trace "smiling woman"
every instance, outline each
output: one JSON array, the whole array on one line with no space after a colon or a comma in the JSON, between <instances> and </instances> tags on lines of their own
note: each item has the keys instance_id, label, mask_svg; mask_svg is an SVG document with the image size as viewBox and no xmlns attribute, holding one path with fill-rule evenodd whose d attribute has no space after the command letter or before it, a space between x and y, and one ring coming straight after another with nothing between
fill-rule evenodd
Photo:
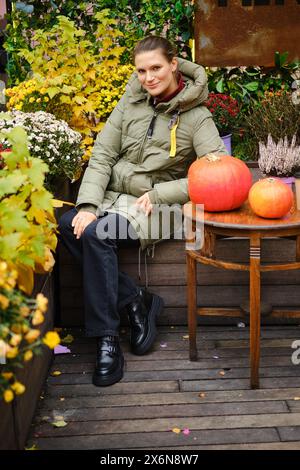
<instances>
[{"instance_id":1,"label":"smiling woman","mask_svg":"<svg viewBox=\"0 0 300 470\"><path fill-rule=\"evenodd\" d=\"M156 334L156 320L163 308L163 300L157 295L141 288L125 273L119 271L117 254L120 247L129 246L141 249L170 237L174 232L174 204L185 204L189 199L187 183L187 170L192 161L211 152L227 154L208 109L201 104L208 98L207 79L203 67L177 57L173 46L165 38L150 36L139 42L134 51L134 60L136 69L126 86L126 90L97 139L79 191L76 208L64 214L60 221L60 233L63 241L71 253L79 260L83 267L86 331L86 335L97 338L97 356L93 379L94 386L110 385L122 379L124 361L118 338L120 322L119 311L126 307L131 329L130 341L131 353L138 355L146 354L152 347ZM99 226L107 227L106 237L99 236ZM162 218L160 204L164 207L164 222ZM168 216L168 234L164 228L167 220Z\"/></svg>"},{"instance_id":2,"label":"smiling woman","mask_svg":"<svg viewBox=\"0 0 300 470\"><path fill-rule=\"evenodd\" d=\"M149 37L139 43L134 50L134 60L139 81L145 90L148 91L151 96L162 99L176 91L178 87L178 61L176 57L173 48L169 49L165 47L169 42L163 38Z\"/></svg>"}]
</instances>

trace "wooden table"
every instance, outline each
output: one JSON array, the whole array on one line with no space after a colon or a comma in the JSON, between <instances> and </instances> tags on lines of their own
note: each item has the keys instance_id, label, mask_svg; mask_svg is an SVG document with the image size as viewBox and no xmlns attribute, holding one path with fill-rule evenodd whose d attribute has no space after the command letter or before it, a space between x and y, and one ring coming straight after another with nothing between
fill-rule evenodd
<instances>
[{"instance_id":1,"label":"wooden table","mask_svg":"<svg viewBox=\"0 0 300 470\"><path fill-rule=\"evenodd\" d=\"M287 215L280 219L265 219L255 215L247 202L237 210L225 212L207 212L189 202L184 207L184 215L190 223L193 232L185 235L189 243L193 242L196 224L204 219L204 242L201 249L186 249L187 275L188 319L190 355L190 360L197 360L196 332L197 322L197 315L230 316L241 317L241 308L197 308L197 285L196 262L225 269L233 270L250 271L250 359L251 373L250 384L252 389L259 388L260 335L261 305L261 296L260 273L267 271L275 271L295 269L300 269L300 211L293 207ZM261 238L288 237L296 240L295 262L291 262L284 264L261 265ZM250 238L249 263L242 264L223 261L215 257L215 244L218 239L228 237ZM300 311L288 311L288 317L300 317ZM284 311L273 311L270 316L286 316Z\"/></svg>"}]
</instances>

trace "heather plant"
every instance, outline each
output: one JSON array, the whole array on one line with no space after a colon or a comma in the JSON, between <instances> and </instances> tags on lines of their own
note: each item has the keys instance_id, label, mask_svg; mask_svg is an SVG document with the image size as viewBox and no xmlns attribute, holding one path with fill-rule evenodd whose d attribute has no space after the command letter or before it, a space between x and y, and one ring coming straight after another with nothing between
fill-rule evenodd
<instances>
[{"instance_id":1,"label":"heather plant","mask_svg":"<svg viewBox=\"0 0 300 470\"><path fill-rule=\"evenodd\" d=\"M296 135L294 135L290 143L286 136L277 143L274 142L271 135L269 133L266 145L265 143L259 142L259 157L258 161L259 167L264 174L272 176L291 176L300 166L300 145L296 145Z\"/></svg>"}]
</instances>

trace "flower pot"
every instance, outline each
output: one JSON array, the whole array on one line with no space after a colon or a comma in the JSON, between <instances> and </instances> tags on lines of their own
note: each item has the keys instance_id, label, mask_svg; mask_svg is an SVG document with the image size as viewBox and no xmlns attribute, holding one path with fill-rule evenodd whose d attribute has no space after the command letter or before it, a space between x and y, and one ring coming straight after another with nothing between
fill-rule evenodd
<instances>
[{"instance_id":1,"label":"flower pot","mask_svg":"<svg viewBox=\"0 0 300 470\"><path fill-rule=\"evenodd\" d=\"M221 138L227 150L229 156L230 154L231 156L231 140L232 134L227 134L229 135L221 136Z\"/></svg>"},{"instance_id":2,"label":"flower pot","mask_svg":"<svg viewBox=\"0 0 300 470\"><path fill-rule=\"evenodd\" d=\"M291 177L278 177L281 181L288 185L292 190L293 188L293 186L292 186L295 180L294 176L289 176Z\"/></svg>"}]
</instances>

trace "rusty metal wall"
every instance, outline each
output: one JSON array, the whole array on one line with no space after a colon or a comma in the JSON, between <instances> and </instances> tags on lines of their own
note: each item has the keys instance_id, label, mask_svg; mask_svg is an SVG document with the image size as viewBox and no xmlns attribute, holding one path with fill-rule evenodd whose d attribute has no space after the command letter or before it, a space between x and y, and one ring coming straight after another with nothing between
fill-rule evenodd
<instances>
[{"instance_id":1,"label":"rusty metal wall","mask_svg":"<svg viewBox=\"0 0 300 470\"><path fill-rule=\"evenodd\" d=\"M197 5L195 21L195 38L196 62L209 66L262 65L271 67L274 63L274 51L282 52L289 51L289 61L300 57L300 0L195 0Z\"/></svg>"}]
</instances>

